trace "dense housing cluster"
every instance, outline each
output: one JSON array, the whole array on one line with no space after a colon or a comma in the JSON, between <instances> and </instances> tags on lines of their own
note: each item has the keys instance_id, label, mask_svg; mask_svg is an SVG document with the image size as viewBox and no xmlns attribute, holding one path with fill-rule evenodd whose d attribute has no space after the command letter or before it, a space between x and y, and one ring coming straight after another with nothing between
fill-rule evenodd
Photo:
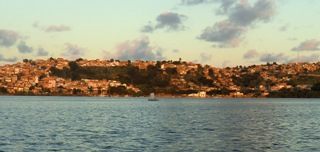
<instances>
[{"instance_id":1,"label":"dense housing cluster","mask_svg":"<svg viewBox=\"0 0 320 152\"><path fill-rule=\"evenodd\" d=\"M5 65L0 67L0 93L8 95L63 95L94 96L146 96L152 92L160 96L179 96L202 97L320 97L320 63L300 63L284 64L270 63L263 65L242 66L221 68L181 61L138 61L100 60L94 60L78 59L74 61L69 61L62 58L51 58L46 60L29 60L25 59L21 62L10 65Z\"/></svg>"}]
</instances>

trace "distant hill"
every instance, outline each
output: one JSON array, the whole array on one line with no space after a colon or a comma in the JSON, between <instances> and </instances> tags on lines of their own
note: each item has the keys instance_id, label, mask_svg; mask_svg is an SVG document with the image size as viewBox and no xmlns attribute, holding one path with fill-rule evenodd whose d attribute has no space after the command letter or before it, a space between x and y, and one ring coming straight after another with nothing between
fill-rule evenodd
<instances>
[{"instance_id":1,"label":"distant hill","mask_svg":"<svg viewBox=\"0 0 320 152\"><path fill-rule=\"evenodd\" d=\"M270 64L219 68L207 65L196 64L191 62L177 61L130 61L108 60L93 60L79 59L74 61L70 61L62 58L52 58L44 60L25 60L15 64L0 66L0 94L7 95L51 95L84 96L146 96L153 92L160 96L207 97L320 97L320 63L304 63L282 64L274 63Z\"/></svg>"}]
</instances>

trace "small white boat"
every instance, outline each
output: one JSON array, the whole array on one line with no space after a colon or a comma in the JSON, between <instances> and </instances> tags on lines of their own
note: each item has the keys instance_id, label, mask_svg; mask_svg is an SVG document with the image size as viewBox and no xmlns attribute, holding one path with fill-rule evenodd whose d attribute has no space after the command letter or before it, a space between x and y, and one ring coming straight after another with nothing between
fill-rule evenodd
<instances>
[{"instance_id":1,"label":"small white boat","mask_svg":"<svg viewBox=\"0 0 320 152\"><path fill-rule=\"evenodd\" d=\"M151 93L149 99L148 97L148 101L158 101L160 100L156 98L154 93Z\"/></svg>"}]
</instances>

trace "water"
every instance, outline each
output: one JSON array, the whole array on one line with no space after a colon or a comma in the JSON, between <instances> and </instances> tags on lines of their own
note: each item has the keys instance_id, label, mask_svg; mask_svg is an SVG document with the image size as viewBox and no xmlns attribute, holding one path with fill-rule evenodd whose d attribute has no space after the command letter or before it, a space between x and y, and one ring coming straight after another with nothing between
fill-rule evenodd
<instances>
[{"instance_id":1,"label":"water","mask_svg":"<svg viewBox=\"0 0 320 152\"><path fill-rule=\"evenodd\" d=\"M112 151L161 151L165 152L174 151L209 151L226 152L271 151L286 152L303 151L307 152L320 151L320 102L316 99L162 99L158 102L149 102L143 98L98 98L76 97L0 97L0 151L31 151Z\"/></svg>"}]
</instances>

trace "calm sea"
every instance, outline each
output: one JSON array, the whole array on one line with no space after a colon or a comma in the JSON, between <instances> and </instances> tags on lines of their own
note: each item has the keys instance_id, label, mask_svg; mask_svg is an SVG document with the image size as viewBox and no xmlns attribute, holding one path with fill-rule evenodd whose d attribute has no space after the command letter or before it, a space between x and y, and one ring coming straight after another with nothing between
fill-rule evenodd
<instances>
[{"instance_id":1,"label":"calm sea","mask_svg":"<svg viewBox=\"0 0 320 152\"><path fill-rule=\"evenodd\" d=\"M23 151L29 152L42 151L112 151L116 152L121 151L161 151L165 152L176 151L197 151L238 152L242 151L249 152L275 151L283 152L306 151L304 152L320 151L320 100L316 99L162 99L158 102L149 102L143 98L112 98L62 97L6 97L0 96L0 151L10 152Z\"/></svg>"}]
</instances>

